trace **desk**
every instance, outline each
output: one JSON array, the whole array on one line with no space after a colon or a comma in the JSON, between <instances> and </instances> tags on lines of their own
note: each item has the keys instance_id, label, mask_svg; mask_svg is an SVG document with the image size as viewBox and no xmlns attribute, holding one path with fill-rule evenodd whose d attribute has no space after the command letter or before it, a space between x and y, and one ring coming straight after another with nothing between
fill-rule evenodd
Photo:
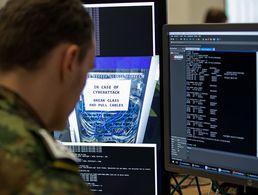
<instances>
[{"instance_id":1,"label":"desk","mask_svg":"<svg viewBox=\"0 0 258 195\"><path fill-rule=\"evenodd\" d=\"M183 195L199 195L198 190L196 184L196 180L195 182L194 176L190 176L181 184L181 188ZM215 191L214 193L211 189L211 180L206 178L198 177L199 182L201 190L202 195L215 195ZM185 176L181 175L183 176L176 176L176 177L179 183L183 178ZM170 181L175 187L175 182L173 178L172 177ZM175 192L174 195L178 195L180 193Z\"/></svg>"}]
</instances>

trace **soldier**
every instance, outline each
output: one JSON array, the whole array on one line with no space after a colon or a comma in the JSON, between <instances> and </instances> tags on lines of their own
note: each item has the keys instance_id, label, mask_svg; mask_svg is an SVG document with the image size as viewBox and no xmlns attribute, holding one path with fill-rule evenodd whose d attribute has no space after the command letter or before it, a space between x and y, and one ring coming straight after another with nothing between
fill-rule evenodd
<instances>
[{"instance_id":1,"label":"soldier","mask_svg":"<svg viewBox=\"0 0 258 195\"><path fill-rule=\"evenodd\" d=\"M0 134L0 194L91 194L91 193L78 174L78 168L74 160L74 156L54 140L51 135L51 131L64 129L68 115L72 111L84 85L87 73L93 66L95 54L95 46L93 36L93 25L89 15L78 0L9 0L5 6L0 10Z\"/></svg>"}]
</instances>

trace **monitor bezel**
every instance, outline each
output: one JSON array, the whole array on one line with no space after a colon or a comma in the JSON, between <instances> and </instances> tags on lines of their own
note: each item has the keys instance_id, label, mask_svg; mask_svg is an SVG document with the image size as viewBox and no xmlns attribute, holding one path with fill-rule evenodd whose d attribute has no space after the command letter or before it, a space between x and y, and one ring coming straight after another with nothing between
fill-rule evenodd
<instances>
[{"instance_id":1,"label":"monitor bezel","mask_svg":"<svg viewBox=\"0 0 258 195\"><path fill-rule=\"evenodd\" d=\"M258 188L258 180L254 180L227 175L223 174L213 173L203 170L198 170L186 167L184 167L170 163L170 120L171 116L170 109L170 89L170 79L169 75L170 69L169 54L168 33L171 32L229 32L236 31L240 32L253 31L258 32L258 24L245 24L241 23L229 24L224 23L222 24L188 24L176 25L168 24L163 26L162 37L163 48L162 54L163 54L162 58L163 60L162 73L161 77L163 85L163 92L162 90L163 98L163 108L164 114L163 118L164 132L164 154L165 168L167 172L181 173L198 176L209 178L213 180L226 181L226 182Z\"/></svg>"}]
</instances>

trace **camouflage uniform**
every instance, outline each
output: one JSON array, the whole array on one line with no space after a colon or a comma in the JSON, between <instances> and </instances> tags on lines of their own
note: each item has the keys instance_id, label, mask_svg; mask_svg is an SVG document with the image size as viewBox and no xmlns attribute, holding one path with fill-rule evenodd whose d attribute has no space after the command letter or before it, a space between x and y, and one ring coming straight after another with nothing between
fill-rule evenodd
<instances>
[{"instance_id":1,"label":"camouflage uniform","mask_svg":"<svg viewBox=\"0 0 258 195\"><path fill-rule=\"evenodd\" d=\"M78 172L78 168L75 162L71 160L69 153L60 149L55 149L56 143L52 138L47 131L43 130L44 126L37 115L32 110L18 95L0 86L0 194L44 194L48 195L55 194L85 194L87 195L92 194L79 176Z\"/></svg>"}]
</instances>

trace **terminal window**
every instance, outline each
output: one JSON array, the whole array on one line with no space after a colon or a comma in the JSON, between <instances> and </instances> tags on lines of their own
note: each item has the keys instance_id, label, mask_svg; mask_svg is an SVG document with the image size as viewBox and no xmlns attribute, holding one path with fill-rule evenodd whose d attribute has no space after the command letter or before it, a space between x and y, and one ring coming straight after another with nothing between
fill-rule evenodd
<instances>
[{"instance_id":1,"label":"terminal window","mask_svg":"<svg viewBox=\"0 0 258 195\"><path fill-rule=\"evenodd\" d=\"M141 195L145 194L152 195L157 195L157 181L156 148L156 144L120 144L94 143L63 143L77 155L80 171L80 175L89 186L92 191L99 195L122 195L120 194L129 195Z\"/></svg>"},{"instance_id":2,"label":"terminal window","mask_svg":"<svg viewBox=\"0 0 258 195\"><path fill-rule=\"evenodd\" d=\"M256 52L220 51L185 51L186 65L186 105L187 133L188 145L194 147L199 147L252 155L256 156L256 120L255 113L256 109L255 86L255 82Z\"/></svg>"}]
</instances>

